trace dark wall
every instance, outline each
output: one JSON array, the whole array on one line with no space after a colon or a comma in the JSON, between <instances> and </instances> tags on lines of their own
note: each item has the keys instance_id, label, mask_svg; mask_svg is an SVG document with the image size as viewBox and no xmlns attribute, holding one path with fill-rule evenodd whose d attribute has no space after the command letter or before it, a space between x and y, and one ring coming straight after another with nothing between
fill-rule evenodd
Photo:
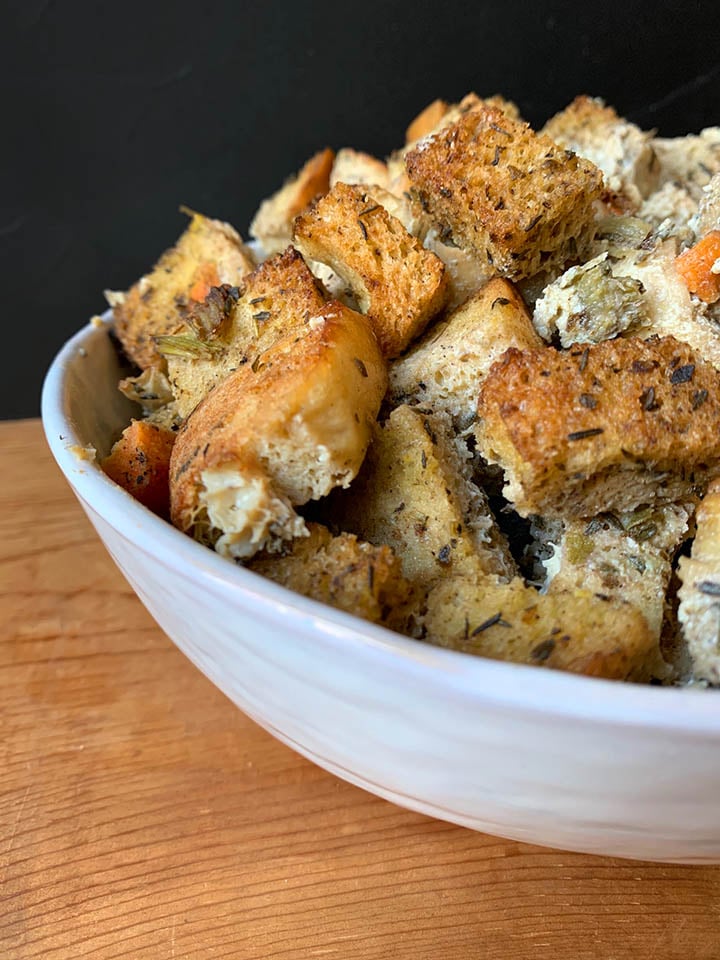
<instances>
[{"instance_id":1,"label":"dark wall","mask_svg":"<svg viewBox=\"0 0 720 960\"><path fill-rule=\"evenodd\" d=\"M0 163L0 250L6 346L0 417L37 416L42 378L54 352L71 333L104 308L103 288L126 289L174 240L185 224L179 204L231 221L243 234L258 203L317 148L349 145L383 155L401 143L408 119L436 96L455 101L471 89L483 96L498 92L516 101L526 119L537 125L581 92L599 95L641 126L675 136L720 121L720 31L716 3L650 4L633 0L606 5L508 0L499 3L444 0L350 4L318 2L100 3L48 0L3 2L0 68L3 94ZM10 332L20 331L20 346L10 349Z\"/></svg>"}]
</instances>

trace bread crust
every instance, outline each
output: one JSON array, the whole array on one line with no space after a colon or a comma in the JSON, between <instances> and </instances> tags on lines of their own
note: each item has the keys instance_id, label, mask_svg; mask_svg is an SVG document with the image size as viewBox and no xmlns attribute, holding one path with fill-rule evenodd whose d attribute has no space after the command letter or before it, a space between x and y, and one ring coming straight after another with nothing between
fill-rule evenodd
<instances>
[{"instance_id":1,"label":"bread crust","mask_svg":"<svg viewBox=\"0 0 720 960\"><path fill-rule=\"evenodd\" d=\"M282 555L259 554L248 563L250 569L294 591L372 622L386 624L393 614L407 603L411 592L410 584L402 575L400 561L387 546L375 546L346 533L335 535L319 523L308 523L308 537L294 539Z\"/></svg>"},{"instance_id":2,"label":"bread crust","mask_svg":"<svg viewBox=\"0 0 720 960\"><path fill-rule=\"evenodd\" d=\"M523 352L510 348L481 385L476 433L480 450L489 461L500 464L505 471L506 495L523 516L535 513L559 518L591 517L603 511L628 511L643 503L693 500L720 470L720 374L687 345L669 337L661 339L619 339L562 352L549 348Z\"/></svg>"},{"instance_id":3,"label":"bread crust","mask_svg":"<svg viewBox=\"0 0 720 960\"><path fill-rule=\"evenodd\" d=\"M334 301L308 320L304 335L288 336L260 355L258 362L240 367L219 384L194 411L178 434L170 466L171 516L174 525L211 544L221 542L226 553L245 557L276 541L303 534L304 527L292 514L291 507L325 495L335 486L348 484L360 468L387 382L386 366L367 319ZM252 509L244 509L242 500L252 500Z\"/></svg>"},{"instance_id":4,"label":"bread crust","mask_svg":"<svg viewBox=\"0 0 720 960\"><path fill-rule=\"evenodd\" d=\"M288 179L279 190L263 201L252 219L249 230L251 236L259 242L267 255L271 255L282 252L291 241L293 220L300 213L317 197L327 192L330 185L330 177L336 155L332 149L326 148L311 156L299 171Z\"/></svg>"},{"instance_id":5,"label":"bread crust","mask_svg":"<svg viewBox=\"0 0 720 960\"><path fill-rule=\"evenodd\" d=\"M662 669L657 642L641 613L631 605L599 597L586 590L568 591L552 595L541 595L518 579L501 584L488 580L457 577L439 581L429 594L424 622L428 641L463 652L506 661L529 664L610 679L646 681L657 675L655 670Z\"/></svg>"},{"instance_id":6,"label":"bread crust","mask_svg":"<svg viewBox=\"0 0 720 960\"><path fill-rule=\"evenodd\" d=\"M168 376L175 398L176 409L182 418L188 417L202 399L231 372L245 364L252 363L257 356L280 339L305 328L308 316L316 314L323 309L326 299L322 289L296 249L288 247L285 251L266 260L250 273L238 288L214 288L202 304L198 304L187 316L182 332L207 339L208 354L194 355L190 353L167 356Z\"/></svg>"},{"instance_id":7,"label":"bread crust","mask_svg":"<svg viewBox=\"0 0 720 960\"><path fill-rule=\"evenodd\" d=\"M327 265L347 283L362 311L370 319L386 357L393 357L403 351L441 309L447 296L444 264L435 255L425 250L415 237L361 186L338 183L328 193L295 220L293 241L304 256Z\"/></svg>"},{"instance_id":8,"label":"bread crust","mask_svg":"<svg viewBox=\"0 0 720 960\"><path fill-rule=\"evenodd\" d=\"M534 133L528 125L513 119L501 110L481 102L435 134L420 142L405 158L408 175L421 202L461 246L467 246L504 276L513 278L526 277L553 266L561 268L567 260L583 254L594 232L593 205L602 192L602 174L593 164L559 148L549 137Z\"/></svg>"}]
</instances>

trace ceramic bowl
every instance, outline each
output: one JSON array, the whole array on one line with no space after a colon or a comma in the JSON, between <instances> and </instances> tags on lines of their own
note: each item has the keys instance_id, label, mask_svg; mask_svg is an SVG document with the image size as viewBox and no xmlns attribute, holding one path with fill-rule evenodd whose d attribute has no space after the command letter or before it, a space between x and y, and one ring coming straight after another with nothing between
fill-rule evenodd
<instances>
[{"instance_id":1,"label":"ceramic bowl","mask_svg":"<svg viewBox=\"0 0 720 960\"><path fill-rule=\"evenodd\" d=\"M92 447L103 457L132 412L116 388L120 365L105 322L86 326L63 347L47 373L42 400L43 424L52 453L110 554L161 628L207 677L252 718L292 748L338 776L405 807L491 834L571 850L663 861L720 862L720 697L712 691L631 685L478 658L413 641L293 593L211 552L159 519L110 481L82 448Z\"/></svg>"}]
</instances>

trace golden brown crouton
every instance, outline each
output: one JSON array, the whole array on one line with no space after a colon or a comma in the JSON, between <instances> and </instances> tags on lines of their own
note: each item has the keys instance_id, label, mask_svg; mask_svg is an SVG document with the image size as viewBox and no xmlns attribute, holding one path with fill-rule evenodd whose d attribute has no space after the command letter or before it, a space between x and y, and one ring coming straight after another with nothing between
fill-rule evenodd
<instances>
[{"instance_id":1,"label":"golden brown crouton","mask_svg":"<svg viewBox=\"0 0 720 960\"><path fill-rule=\"evenodd\" d=\"M327 513L341 529L348 530L376 545L387 544L401 558L404 574L415 586L426 587L437 578L457 574L475 575L479 572L508 579L516 572L503 537L496 525L484 494L469 478L470 471L461 449L454 446L448 419L405 406L395 408L386 422L378 427L360 473L348 490L330 498Z\"/></svg>"},{"instance_id":2,"label":"golden brown crouton","mask_svg":"<svg viewBox=\"0 0 720 960\"><path fill-rule=\"evenodd\" d=\"M289 178L279 191L263 201L250 223L250 235L258 240L266 254L271 255L283 251L291 241L293 219L308 206L313 199L326 193L329 188L329 180L335 157L334 151L327 148L312 156L295 176Z\"/></svg>"},{"instance_id":3,"label":"golden brown crouton","mask_svg":"<svg viewBox=\"0 0 720 960\"><path fill-rule=\"evenodd\" d=\"M113 446L108 457L100 464L107 476L121 486L135 498L155 513L165 518L169 517L169 465L176 434L142 420L133 420Z\"/></svg>"},{"instance_id":4,"label":"golden brown crouton","mask_svg":"<svg viewBox=\"0 0 720 960\"><path fill-rule=\"evenodd\" d=\"M226 283L235 285L255 266L252 257L236 232L229 224L194 214L189 225L174 247L164 253L151 272L142 278L125 295L111 294L115 330L129 358L142 369L155 365L164 369L164 361L157 349L154 336L178 333L183 325L184 308L194 301L203 300L211 286Z\"/></svg>"},{"instance_id":5,"label":"golden brown crouton","mask_svg":"<svg viewBox=\"0 0 720 960\"><path fill-rule=\"evenodd\" d=\"M406 166L414 188L424 205L461 246L467 246L502 274L513 278L530 276L544 268L563 266L568 259L582 256L594 232L593 205L602 190L602 173L591 163L560 149L549 137L533 133L528 125L514 120L499 109L481 104L421 143L406 156Z\"/></svg>"},{"instance_id":6,"label":"golden brown crouton","mask_svg":"<svg viewBox=\"0 0 720 960\"><path fill-rule=\"evenodd\" d=\"M678 615L682 628L682 633L691 658L693 679L720 685L720 485L716 481L710 488L696 512L696 533L692 546L690 557L680 557L678 572L681 583L678 593L680 600Z\"/></svg>"},{"instance_id":7,"label":"golden brown crouton","mask_svg":"<svg viewBox=\"0 0 720 960\"><path fill-rule=\"evenodd\" d=\"M411 182L406 170L405 159L409 151L415 147L419 140L437 133L454 122L468 111L483 105L498 109L514 120L520 120L520 114L516 104L498 95L482 99L473 92L466 94L460 102L449 105L438 99L415 118L407 132L408 138L404 147L393 152L387 160L388 174L387 190L399 196L411 189ZM413 139L409 139L410 130L418 134ZM440 104L445 106L442 113ZM432 120L436 121L431 125Z\"/></svg>"},{"instance_id":8,"label":"golden brown crouton","mask_svg":"<svg viewBox=\"0 0 720 960\"><path fill-rule=\"evenodd\" d=\"M449 414L461 429L475 420L480 384L493 365L510 346L523 350L540 348L543 344L534 329L524 302L513 285L502 278L495 278L443 321L436 325L406 354L391 363L389 395L392 403L415 402Z\"/></svg>"},{"instance_id":9,"label":"golden brown crouton","mask_svg":"<svg viewBox=\"0 0 720 960\"><path fill-rule=\"evenodd\" d=\"M423 249L422 245L362 187L339 183L306 212L296 219L294 229L295 244L306 257L326 264L348 284L361 310L370 319L386 357L396 356L420 333L445 302L446 290L443 264L435 255Z\"/></svg>"},{"instance_id":10,"label":"golden brown crouton","mask_svg":"<svg viewBox=\"0 0 720 960\"><path fill-rule=\"evenodd\" d=\"M541 595L518 579L501 585L488 579L453 577L438 581L429 594L424 622L427 641L457 650L495 659L542 666L609 679L648 680L663 670L657 643L641 613L631 605L598 597L588 590L567 591L553 595Z\"/></svg>"},{"instance_id":11,"label":"golden brown crouton","mask_svg":"<svg viewBox=\"0 0 720 960\"><path fill-rule=\"evenodd\" d=\"M343 533L335 536L325 527L316 523L308 523L308 536L294 540L282 555L258 554L248 564L250 569L298 593L376 623L387 624L394 612L403 607L410 597L410 585L402 575L400 561L387 546L375 546L357 539L354 535Z\"/></svg>"},{"instance_id":12,"label":"golden brown crouton","mask_svg":"<svg viewBox=\"0 0 720 960\"><path fill-rule=\"evenodd\" d=\"M476 433L481 454L505 470L506 496L522 515L537 514L563 518L590 517L605 511L629 511L642 504L692 500L720 470L720 374L688 346L670 337L657 340L617 339L562 353L551 348L522 352L511 348L493 368L481 386Z\"/></svg>"},{"instance_id":13,"label":"golden brown crouton","mask_svg":"<svg viewBox=\"0 0 720 960\"><path fill-rule=\"evenodd\" d=\"M643 197L648 196L657 184L659 168L651 143L652 135L620 117L615 110L601 99L582 95L548 121L542 131L560 146L571 150L594 164L602 171L607 189L612 193L622 195L634 209L639 206Z\"/></svg>"},{"instance_id":14,"label":"golden brown crouton","mask_svg":"<svg viewBox=\"0 0 720 960\"><path fill-rule=\"evenodd\" d=\"M329 186L333 187L338 182L349 184L374 185L385 187L388 181L388 169L386 164L382 161L369 154L349 148L342 148L336 155L329 179Z\"/></svg>"},{"instance_id":15,"label":"golden brown crouton","mask_svg":"<svg viewBox=\"0 0 720 960\"><path fill-rule=\"evenodd\" d=\"M408 232L419 240L425 249L436 255L445 266L445 278L447 286L446 310L453 309L465 301L493 276L494 272L485 261L480 261L471 251L460 248L447 238L423 209L418 200L405 191L399 194L375 185L367 186L368 195L400 221Z\"/></svg>"},{"instance_id":16,"label":"golden brown crouton","mask_svg":"<svg viewBox=\"0 0 720 960\"><path fill-rule=\"evenodd\" d=\"M239 366L249 363L278 340L294 331L303 332L308 319L324 308L325 296L299 253L290 246L284 253L268 259L253 271L239 288L223 287L213 288L206 299L186 315L186 324L179 336L160 339L159 347L166 355L169 382L175 397L175 406L180 417L186 418L213 387Z\"/></svg>"},{"instance_id":17,"label":"golden brown crouton","mask_svg":"<svg viewBox=\"0 0 720 960\"><path fill-rule=\"evenodd\" d=\"M438 125L446 114L449 108L449 104L445 101L441 99L436 99L428 105L413 119L407 128L406 133L406 143L412 143L432 132Z\"/></svg>"},{"instance_id":18,"label":"golden brown crouton","mask_svg":"<svg viewBox=\"0 0 720 960\"><path fill-rule=\"evenodd\" d=\"M177 436L171 464L171 516L175 525L226 555L246 559L262 548L275 549L284 541L305 534L305 524L291 507L326 495L334 486L347 486L360 468L387 382L386 365L367 319L333 301L309 319L303 336L292 333L225 378L192 413Z\"/></svg>"}]
</instances>

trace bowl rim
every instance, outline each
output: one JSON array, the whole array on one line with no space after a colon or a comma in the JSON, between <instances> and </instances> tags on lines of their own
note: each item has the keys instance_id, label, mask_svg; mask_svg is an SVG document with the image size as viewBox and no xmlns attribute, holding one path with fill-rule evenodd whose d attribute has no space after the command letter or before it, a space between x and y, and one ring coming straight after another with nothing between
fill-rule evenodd
<instances>
[{"instance_id":1,"label":"bowl rim","mask_svg":"<svg viewBox=\"0 0 720 960\"><path fill-rule=\"evenodd\" d=\"M500 661L422 643L296 593L214 553L151 512L106 476L95 459L79 459L76 447L85 445L69 415L66 384L68 366L95 336L107 335L113 317L109 310L80 329L61 346L47 370L42 386L41 420L48 446L62 473L80 501L104 519L125 540L163 564L192 574L211 592L235 590L264 617L286 627L289 612L296 618L298 633L312 631L330 645L352 645L355 656L382 661L386 669L399 670L429 687L440 680L455 696L508 709L602 722L621 726L689 732L720 739L720 703L715 692L691 687L664 687L597 678L529 665Z\"/></svg>"}]
</instances>

